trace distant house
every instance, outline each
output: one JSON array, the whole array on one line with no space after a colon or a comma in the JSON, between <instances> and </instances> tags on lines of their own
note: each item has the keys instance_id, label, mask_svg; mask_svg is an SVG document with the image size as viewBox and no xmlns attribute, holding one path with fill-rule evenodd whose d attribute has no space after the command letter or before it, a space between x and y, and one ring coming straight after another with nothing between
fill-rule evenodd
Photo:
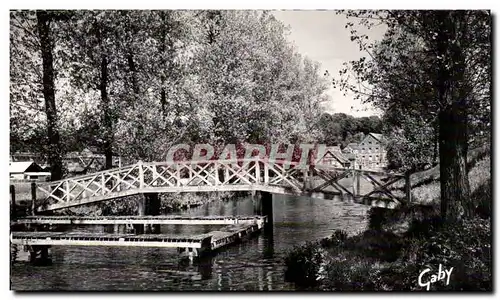
<instances>
[{"instance_id":1,"label":"distant house","mask_svg":"<svg viewBox=\"0 0 500 300\"><path fill-rule=\"evenodd\" d=\"M317 164L324 165L328 165L341 168L347 168L349 167L351 163L348 158L346 158L344 154L341 151L340 147L338 146L330 146L325 149L325 153L322 157L318 159Z\"/></svg>"},{"instance_id":2,"label":"distant house","mask_svg":"<svg viewBox=\"0 0 500 300\"><path fill-rule=\"evenodd\" d=\"M24 161L20 162L10 162L9 167L10 179L21 180L26 180L47 181L50 179L51 173L46 170L36 163L32 161Z\"/></svg>"},{"instance_id":3,"label":"distant house","mask_svg":"<svg viewBox=\"0 0 500 300\"><path fill-rule=\"evenodd\" d=\"M387 165L386 155L387 153L385 148L387 144L386 138L381 134L373 133L369 133L358 146L358 150L356 154L356 162L364 169L380 169L386 167Z\"/></svg>"},{"instance_id":4,"label":"distant house","mask_svg":"<svg viewBox=\"0 0 500 300\"><path fill-rule=\"evenodd\" d=\"M356 143L349 143L347 146L342 149L342 152L345 153L352 153L356 154L358 151L358 144Z\"/></svg>"}]
</instances>

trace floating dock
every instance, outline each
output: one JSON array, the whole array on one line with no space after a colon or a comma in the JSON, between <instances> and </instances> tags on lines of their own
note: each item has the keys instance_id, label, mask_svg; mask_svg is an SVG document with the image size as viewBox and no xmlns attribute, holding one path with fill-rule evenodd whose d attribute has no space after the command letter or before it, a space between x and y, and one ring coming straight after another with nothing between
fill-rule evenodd
<instances>
[{"instance_id":1,"label":"floating dock","mask_svg":"<svg viewBox=\"0 0 500 300\"><path fill-rule=\"evenodd\" d=\"M134 247L148 247L177 248L179 253L191 259L200 255L203 253L212 251L239 241L261 230L264 224L264 222L249 224L235 224L227 226L219 230L210 232L205 234L188 236L163 234L134 234L63 232L12 232L10 238L11 245L17 245L15 248L17 252L22 251L30 253L31 260L36 259L40 254L42 259L46 259L49 252L47 249L53 246L111 246ZM21 257L18 252L13 256Z\"/></svg>"},{"instance_id":2,"label":"floating dock","mask_svg":"<svg viewBox=\"0 0 500 300\"><path fill-rule=\"evenodd\" d=\"M76 225L128 225L139 224L178 225L223 225L246 224L262 224L266 222L266 216L186 216L174 215L172 216L102 216L90 217L68 216L30 216L16 220L16 223L21 224L46 224L53 225L57 224Z\"/></svg>"}]
</instances>

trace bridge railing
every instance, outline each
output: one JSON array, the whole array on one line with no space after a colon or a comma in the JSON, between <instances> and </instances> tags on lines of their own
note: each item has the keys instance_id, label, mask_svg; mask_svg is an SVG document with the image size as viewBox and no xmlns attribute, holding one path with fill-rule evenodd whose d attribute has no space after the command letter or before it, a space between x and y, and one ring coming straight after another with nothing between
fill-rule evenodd
<instances>
[{"instance_id":1,"label":"bridge railing","mask_svg":"<svg viewBox=\"0 0 500 300\"><path fill-rule=\"evenodd\" d=\"M38 185L37 192L42 194L44 199L38 206L45 207L60 208L125 196L138 193L157 192L180 192L232 190L237 186L241 189L256 189L263 186L283 188L292 193L301 193L305 191L318 192L324 191L328 188L355 196L357 195L338 182L344 177L364 177L378 187L374 192L382 192L394 196L387 190L387 186L403 178L405 175L393 174L388 182L383 183L376 177L386 173L374 171L339 168L327 165L307 165L294 162L275 161L259 158L250 159L165 162L140 162L132 165L74 177ZM311 178L321 179L315 181Z\"/></svg>"}]
</instances>

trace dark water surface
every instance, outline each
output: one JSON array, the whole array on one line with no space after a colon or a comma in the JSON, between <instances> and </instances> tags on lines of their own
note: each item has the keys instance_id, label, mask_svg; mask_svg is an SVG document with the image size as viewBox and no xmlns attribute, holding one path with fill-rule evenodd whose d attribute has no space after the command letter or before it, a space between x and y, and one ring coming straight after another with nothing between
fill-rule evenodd
<instances>
[{"instance_id":1,"label":"dark water surface","mask_svg":"<svg viewBox=\"0 0 500 300\"><path fill-rule=\"evenodd\" d=\"M52 247L53 264L49 266L33 266L25 262L16 262L11 268L11 289L16 290L142 290L146 291L163 290L181 291L202 290L246 290L250 291L269 290L294 290L293 285L284 281L284 266L283 259L286 252L294 246L328 236L336 229L352 231L358 228L362 228L365 221L364 213L368 207L362 205L342 203L338 200L326 200L273 195L273 222L272 229L246 242L225 248L212 256L192 265L181 263L175 249L131 247L92 247L56 246ZM186 215L253 215L252 199L249 197L236 199L221 203L213 203L180 213ZM217 226L166 225L161 227L162 233L189 234L206 232L216 229ZM102 226L84 226L73 229L80 231L104 231Z\"/></svg>"}]
</instances>

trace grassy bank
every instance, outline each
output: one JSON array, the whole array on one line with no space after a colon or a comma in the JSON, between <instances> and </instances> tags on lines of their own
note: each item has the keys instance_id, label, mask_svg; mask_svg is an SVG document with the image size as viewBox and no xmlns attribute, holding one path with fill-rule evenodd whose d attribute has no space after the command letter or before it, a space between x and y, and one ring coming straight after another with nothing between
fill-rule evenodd
<instances>
[{"instance_id":1,"label":"grassy bank","mask_svg":"<svg viewBox=\"0 0 500 300\"><path fill-rule=\"evenodd\" d=\"M480 149L475 149L469 156L468 166L472 197L477 206L476 215L473 219L450 223L442 222L439 215L439 167L412 175L414 201L412 205L392 210L377 208L371 208L368 213L369 222L367 228L361 233L349 236L346 232L336 231L331 236L320 241L299 246L289 252L286 258L286 279L295 283L298 289L337 291L397 291L426 290L418 284L419 273L428 268L432 271L428 274L436 274L440 263L446 268L454 267L448 286L443 280L430 284L430 290L477 291L492 291L491 236L491 171L489 147Z\"/></svg>"}]
</instances>

